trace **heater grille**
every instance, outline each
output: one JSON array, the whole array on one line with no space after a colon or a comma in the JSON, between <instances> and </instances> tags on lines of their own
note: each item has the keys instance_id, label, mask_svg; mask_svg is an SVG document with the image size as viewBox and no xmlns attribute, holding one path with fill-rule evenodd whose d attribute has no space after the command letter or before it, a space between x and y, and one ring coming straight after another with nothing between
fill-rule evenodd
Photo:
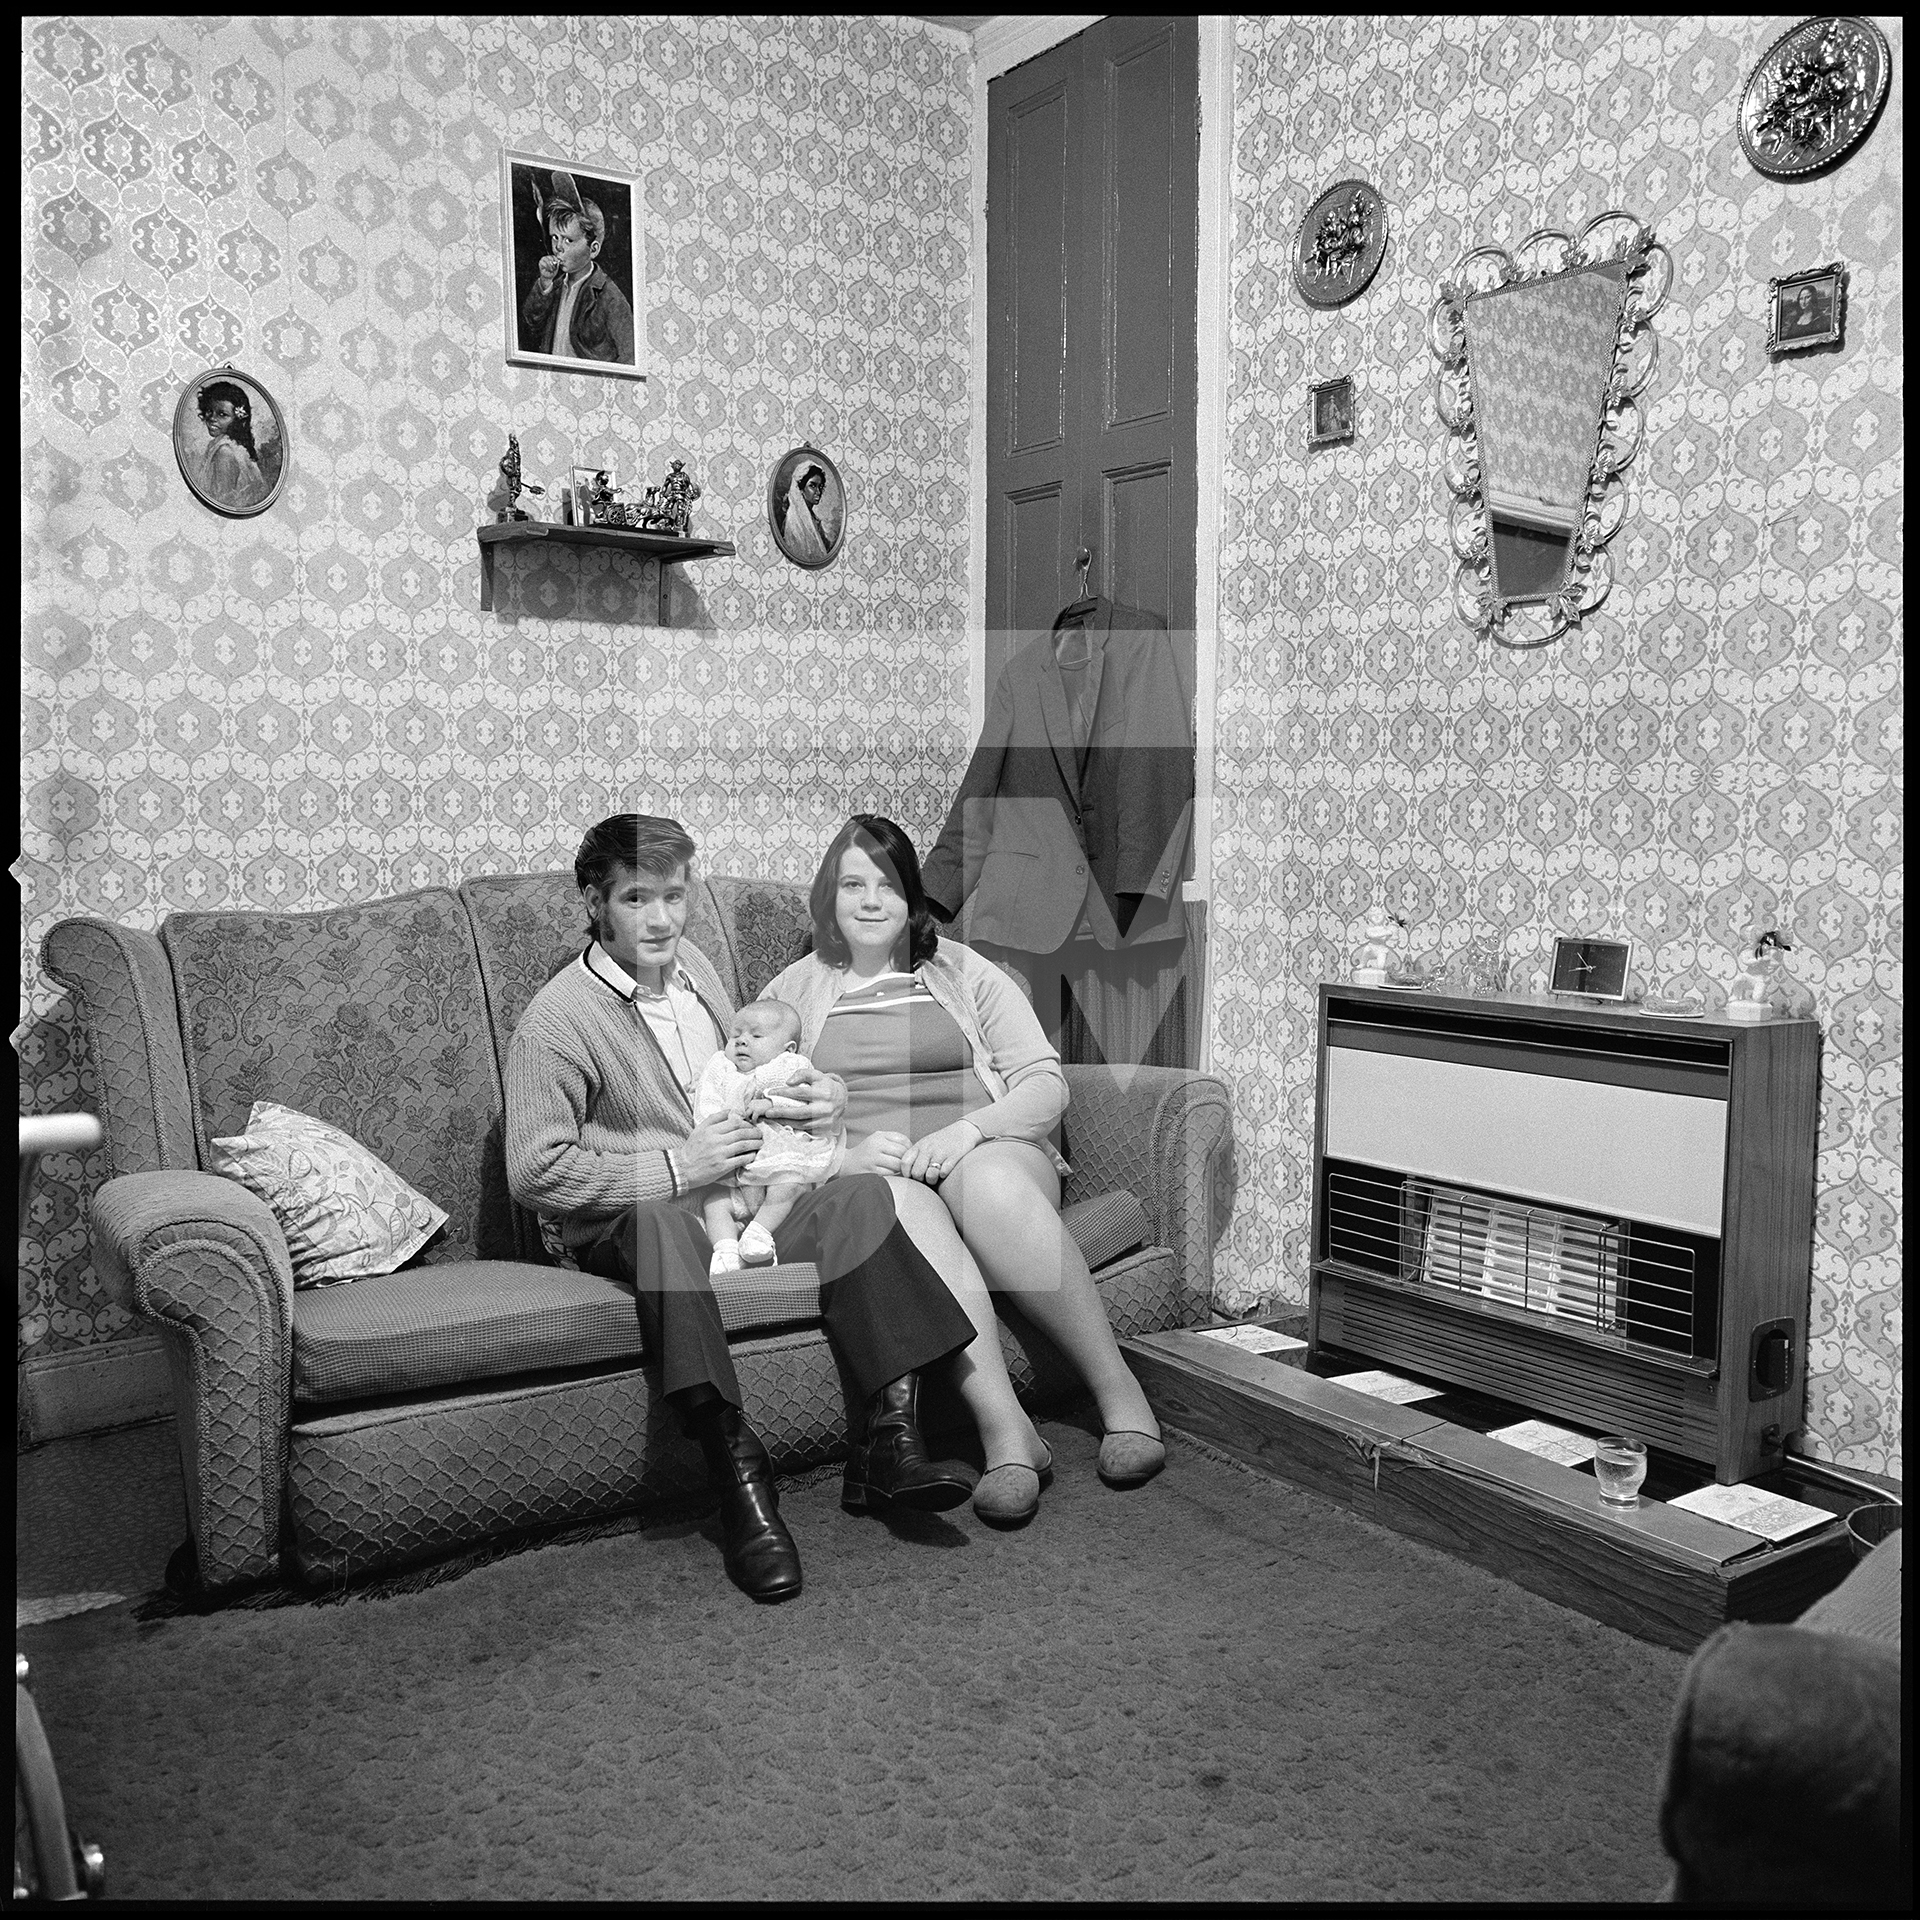
<instances>
[{"instance_id":1,"label":"heater grille","mask_svg":"<svg viewBox=\"0 0 1920 1920\"><path fill-rule=\"evenodd\" d=\"M1699 1277L1696 1250L1685 1241L1633 1223L1529 1204L1521 1199L1351 1166L1328 1166L1326 1176L1327 1255L1408 1282L1612 1334L1670 1351L1693 1353Z\"/></svg>"}]
</instances>

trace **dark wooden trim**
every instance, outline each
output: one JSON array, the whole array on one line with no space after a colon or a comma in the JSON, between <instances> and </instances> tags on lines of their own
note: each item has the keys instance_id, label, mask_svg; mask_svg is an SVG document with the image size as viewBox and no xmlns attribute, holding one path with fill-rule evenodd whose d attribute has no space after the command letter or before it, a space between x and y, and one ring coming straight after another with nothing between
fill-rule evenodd
<instances>
[{"instance_id":1,"label":"dark wooden trim","mask_svg":"<svg viewBox=\"0 0 1920 1920\"><path fill-rule=\"evenodd\" d=\"M1689 1652L1728 1618L1789 1619L1844 1577L1852 1552L1838 1521L1804 1540L1768 1550L1750 1535L1664 1503L1648 1501L1624 1515L1603 1508L1591 1479L1410 1407L1380 1401L1191 1333L1173 1332L1121 1342L1160 1419L1262 1471L1313 1489L1364 1516L1643 1639Z\"/></svg>"}]
</instances>

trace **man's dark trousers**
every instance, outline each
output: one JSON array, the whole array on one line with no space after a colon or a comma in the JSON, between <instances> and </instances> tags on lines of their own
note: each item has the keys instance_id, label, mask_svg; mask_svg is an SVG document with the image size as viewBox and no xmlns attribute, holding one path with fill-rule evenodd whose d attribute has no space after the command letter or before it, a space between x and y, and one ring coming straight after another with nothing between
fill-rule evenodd
<instances>
[{"instance_id":1,"label":"man's dark trousers","mask_svg":"<svg viewBox=\"0 0 1920 1920\"><path fill-rule=\"evenodd\" d=\"M838 1177L803 1194L774 1236L781 1262L814 1262L821 1275L822 1323L833 1346L864 1400L895 1379L933 1365L970 1344L976 1329L900 1224L886 1180L875 1173ZM631 1207L577 1255L584 1270L634 1287L647 1354L661 1366L663 1392L670 1395L707 1386L737 1409L743 1401L709 1274L711 1246L700 1219L681 1205L663 1202Z\"/></svg>"}]
</instances>

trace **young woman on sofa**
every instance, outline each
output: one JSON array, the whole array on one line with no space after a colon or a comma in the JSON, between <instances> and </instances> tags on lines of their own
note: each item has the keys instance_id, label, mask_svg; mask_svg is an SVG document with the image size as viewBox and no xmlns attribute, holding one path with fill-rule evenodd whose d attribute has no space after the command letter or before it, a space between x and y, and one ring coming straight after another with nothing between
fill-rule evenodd
<instances>
[{"instance_id":1,"label":"young woman on sofa","mask_svg":"<svg viewBox=\"0 0 1920 1920\"><path fill-rule=\"evenodd\" d=\"M1133 1487L1157 1474L1166 1459L1158 1423L1119 1350L1086 1263L1059 1218L1063 1163L1047 1138L1069 1099L1059 1060L1022 992L1003 971L962 944L940 938L923 890L917 855L902 829L881 815L854 815L829 846L812 886L814 951L770 981L763 993L801 1011L801 1050L847 1085L845 1170L889 1175L900 1223L947 1283L978 1331L955 1368L964 1399L980 1425L987 1469L973 1495L975 1511L992 1524L1017 1525L1033 1516L1052 1456L1015 1397L1000 1347L990 1292L1006 1293L1076 1366L1096 1399L1105 1430L1098 1472L1111 1487Z\"/></svg>"}]
</instances>

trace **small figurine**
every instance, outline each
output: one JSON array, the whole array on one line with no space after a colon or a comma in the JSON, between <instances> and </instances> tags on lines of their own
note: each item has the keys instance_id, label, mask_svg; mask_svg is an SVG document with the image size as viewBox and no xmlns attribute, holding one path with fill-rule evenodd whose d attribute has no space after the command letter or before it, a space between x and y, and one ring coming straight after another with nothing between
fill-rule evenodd
<instances>
[{"instance_id":1,"label":"small figurine","mask_svg":"<svg viewBox=\"0 0 1920 1920\"><path fill-rule=\"evenodd\" d=\"M1363 941L1353 956L1352 980L1357 985L1385 986L1391 983L1401 966L1394 929L1405 929L1406 923L1402 917L1382 909L1375 912L1365 927Z\"/></svg>"},{"instance_id":2,"label":"small figurine","mask_svg":"<svg viewBox=\"0 0 1920 1920\"><path fill-rule=\"evenodd\" d=\"M539 516L516 504L523 493L536 498L543 493L543 488L523 480L521 457L517 435L510 433L507 448L499 463L498 478L486 498L486 505L494 514L497 522L532 520Z\"/></svg>"},{"instance_id":3,"label":"small figurine","mask_svg":"<svg viewBox=\"0 0 1920 1920\"><path fill-rule=\"evenodd\" d=\"M1478 938L1469 942L1447 960L1439 982L1443 990L1467 998L1491 998L1506 991L1508 980L1508 964L1498 941Z\"/></svg>"},{"instance_id":4,"label":"small figurine","mask_svg":"<svg viewBox=\"0 0 1920 1920\"><path fill-rule=\"evenodd\" d=\"M1812 993L1787 972L1783 958L1793 947L1785 933L1769 928L1740 957L1741 966L1728 990L1725 1012L1729 1019L1745 1022L1758 1022L1773 1018L1811 1014Z\"/></svg>"},{"instance_id":5,"label":"small figurine","mask_svg":"<svg viewBox=\"0 0 1920 1920\"><path fill-rule=\"evenodd\" d=\"M703 492L684 471L684 463L677 459L671 462L669 473L658 491L657 499L650 501L645 525L653 530L685 537L690 533L692 502Z\"/></svg>"}]
</instances>

